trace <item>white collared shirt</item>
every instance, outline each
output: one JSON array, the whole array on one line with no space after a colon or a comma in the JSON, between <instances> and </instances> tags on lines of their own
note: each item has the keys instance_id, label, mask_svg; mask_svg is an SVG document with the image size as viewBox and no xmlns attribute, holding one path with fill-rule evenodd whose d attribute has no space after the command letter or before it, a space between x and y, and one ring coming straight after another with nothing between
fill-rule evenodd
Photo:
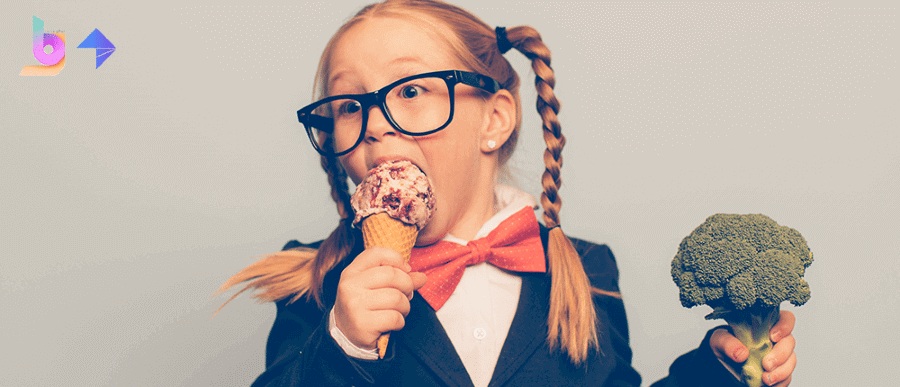
<instances>
[{"instance_id":1,"label":"white collared shirt","mask_svg":"<svg viewBox=\"0 0 900 387\"><path fill-rule=\"evenodd\" d=\"M516 310L521 289L522 277L484 262L466 268L459 284L444 305L435 314L442 325L476 387L487 386L491 378ZM484 238L503 221L525 207L538 208L535 199L529 194L509 186L497 185L495 189L495 208L501 209L476 232L474 239ZM334 324L334 309L329 317L329 329L332 336L346 353L353 357L370 360L377 359L377 351L358 348ZM466 245L467 241L448 234L442 240Z\"/></svg>"}]
</instances>

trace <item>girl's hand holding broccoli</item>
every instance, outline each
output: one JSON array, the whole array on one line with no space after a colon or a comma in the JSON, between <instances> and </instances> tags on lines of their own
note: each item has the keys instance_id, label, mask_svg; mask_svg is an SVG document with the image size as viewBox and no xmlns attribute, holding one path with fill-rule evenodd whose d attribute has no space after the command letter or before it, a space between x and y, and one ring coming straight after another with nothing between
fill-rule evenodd
<instances>
[{"instance_id":1,"label":"girl's hand holding broccoli","mask_svg":"<svg viewBox=\"0 0 900 387\"><path fill-rule=\"evenodd\" d=\"M425 284L426 278L424 273L413 272L400 253L392 249L381 247L372 247L365 250L351 262L342 273L339 281L334 308L335 324L348 339L359 348L371 350L376 347L376 341L382 333L399 330L405 325L405 317L409 311L413 292Z\"/></svg>"},{"instance_id":2,"label":"girl's hand holding broccoli","mask_svg":"<svg viewBox=\"0 0 900 387\"><path fill-rule=\"evenodd\" d=\"M796 356L794 352L795 341L791 333L795 322L795 317L792 312L781 310L778 322L770 329L770 339L775 343L771 352L763 358L763 366L765 370L762 376L763 383L770 386L785 387L790 384L792 373L796 365ZM749 353L747 348L733 335L726 328L715 330L710 339L710 344L717 357L739 378L742 363L747 360Z\"/></svg>"},{"instance_id":3,"label":"girl's hand holding broccoli","mask_svg":"<svg viewBox=\"0 0 900 387\"><path fill-rule=\"evenodd\" d=\"M678 286L682 306L689 307L706 304L714 309L705 319L723 319L729 324L729 331L718 330L711 338L711 346L721 361L749 387L787 386L797 359L793 352L794 340L791 334L794 324L794 315L780 310L780 304L787 300L798 307L810 299L810 286L803 278L806 268L813 262L813 256L804 238L794 229L780 225L763 214L716 214L709 217L680 243L678 252L672 261L671 270L673 279ZM729 361L743 363L738 371Z\"/></svg>"}]
</instances>

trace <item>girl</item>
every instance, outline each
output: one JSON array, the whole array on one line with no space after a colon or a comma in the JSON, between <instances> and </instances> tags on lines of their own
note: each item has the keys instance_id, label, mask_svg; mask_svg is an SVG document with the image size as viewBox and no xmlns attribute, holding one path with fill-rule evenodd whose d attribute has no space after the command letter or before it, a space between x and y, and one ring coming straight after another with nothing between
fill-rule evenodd
<instances>
[{"instance_id":1,"label":"girl","mask_svg":"<svg viewBox=\"0 0 900 387\"><path fill-rule=\"evenodd\" d=\"M283 252L268 256L237 274L223 286L223 290L242 282L262 291L255 297L277 303L277 316L268 340L265 371L252 386L344 386L355 385L416 386L542 386L571 385L640 386L640 376L632 367L624 307L618 292L616 264L608 247L566 237L558 225L561 150L565 142L556 114L560 105L553 92L554 80L549 51L535 30L527 26L494 29L460 8L434 0L391 0L365 7L333 35L320 60L316 88L318 101L297 112L328 175L332 194L342 221L326 240L310 244L289 241ZM432 220L420 231L409 265L395 250L376 247L364 249L351 205L346 178L358 184L372 167L389 160L407 160L420 167L432 183L436 206ZM498 175L515 147L521 124L518 76L503 55L513 47L532 61L545 142L542 206L544 225L534 217L535 201L526 193L497 183ZM746 359L748 351L725 329L710 330L698 348L676 359L668 376L653 386L740 386L733 365ZM776 347L766 359L765 384L787 386L795 364L792 313L786 311L771 332ZM383 360L375 353L376 339L385 332L393 332Z\"/></svg>"}]
</instances>

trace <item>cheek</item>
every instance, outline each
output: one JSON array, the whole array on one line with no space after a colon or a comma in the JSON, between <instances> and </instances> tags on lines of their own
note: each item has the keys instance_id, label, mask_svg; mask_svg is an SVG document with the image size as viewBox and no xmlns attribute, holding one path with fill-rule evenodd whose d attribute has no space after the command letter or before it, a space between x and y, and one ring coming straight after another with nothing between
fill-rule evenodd
<instances>
[{"instance_id":1,"label":"cheek","mask_svg":"<svg viewBox=\"0 0 900 387\"><path fill-rule=\"evenodd\" d=\"M448 139L444 141L435 141L430 143L420 144L429 167L429 176L434 186L435 193L438 197L439 205L452 203L454 196L459 196L460 191L465 190L465 186L474 175L477 164L477 160L473 151L471 142L454 139Z\"/></svg>"},{"instance_id":2,"label":"cheek","mask_svg":"<svg viewBox=\"0 0 900 387\"><path fill-rule=\"evenodd\" d=\"M362 180L368 172L366 168L364 157L361 152L354 151L347 155L340 157L340 162L347 174L354 183L357 184L362 181Z\"/></svg>"},{"instance_id":3,"label":"cheek","mask_svg":"<svg viewBox=\"0 0 900 387\"><path fill-rule=\"evenodd\" d=\"M452 228L459 214L465 211L466 203L470 201L471 188L478 173L479 160L478 155L480 151L475 143L475 139L471 134L474 128L464 128L470 130L468 137L456 132L448 132L446 136L442 136L420 140L419 145L429 166L429 177L432 181L436 202L436 213L429 223L420 233L417 244L421 246L433 243L444 237ZM465 127L453 128L459 130Z\"/></svg>"},{"instance_id":4,"label":"cheek","mask_svg":"<svg viewBox=\"0 0 900 387\"><path fill-rule=\"evenodd\" d=\"M472 117L458 117L463 114L458 111L451 125L447 128L433 136L429 136L418 140L418 145L433 170L438 171L451 171L471 168L470 166L477 161L477 156L481 153L478 144L479 138L477 125L473 122Z\"/></svg>"}]
</instances>

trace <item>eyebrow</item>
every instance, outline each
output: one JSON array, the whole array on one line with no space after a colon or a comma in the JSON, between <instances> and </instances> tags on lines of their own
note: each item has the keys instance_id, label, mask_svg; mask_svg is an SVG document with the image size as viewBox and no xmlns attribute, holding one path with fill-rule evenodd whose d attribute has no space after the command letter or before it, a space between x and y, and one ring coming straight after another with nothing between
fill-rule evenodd
<instances>
[{"instance_id":1,"label":"eyebrow","mask_svg":"<svg viewBox=\"0 0 900 387\"><path fill-rule=\"evenodd\" d=\"M393 60L388 63L392 70L394 70L392 74L394 79L395 80L420 73L422 65L427 63L419 57L401 57Z\"/></svg>"},{"instance_id":2,"label":"eyebrow","mask_svg":"<svg viewBox=\"0 0 900 387\"><path fill-rule=\"evenodd\" d=\"M411 63L418 63L423 64L426 62L417 56L405 56L403 57L396 58L387 63L390 65L404 64Z\"/></svg>"}]
</instances>

